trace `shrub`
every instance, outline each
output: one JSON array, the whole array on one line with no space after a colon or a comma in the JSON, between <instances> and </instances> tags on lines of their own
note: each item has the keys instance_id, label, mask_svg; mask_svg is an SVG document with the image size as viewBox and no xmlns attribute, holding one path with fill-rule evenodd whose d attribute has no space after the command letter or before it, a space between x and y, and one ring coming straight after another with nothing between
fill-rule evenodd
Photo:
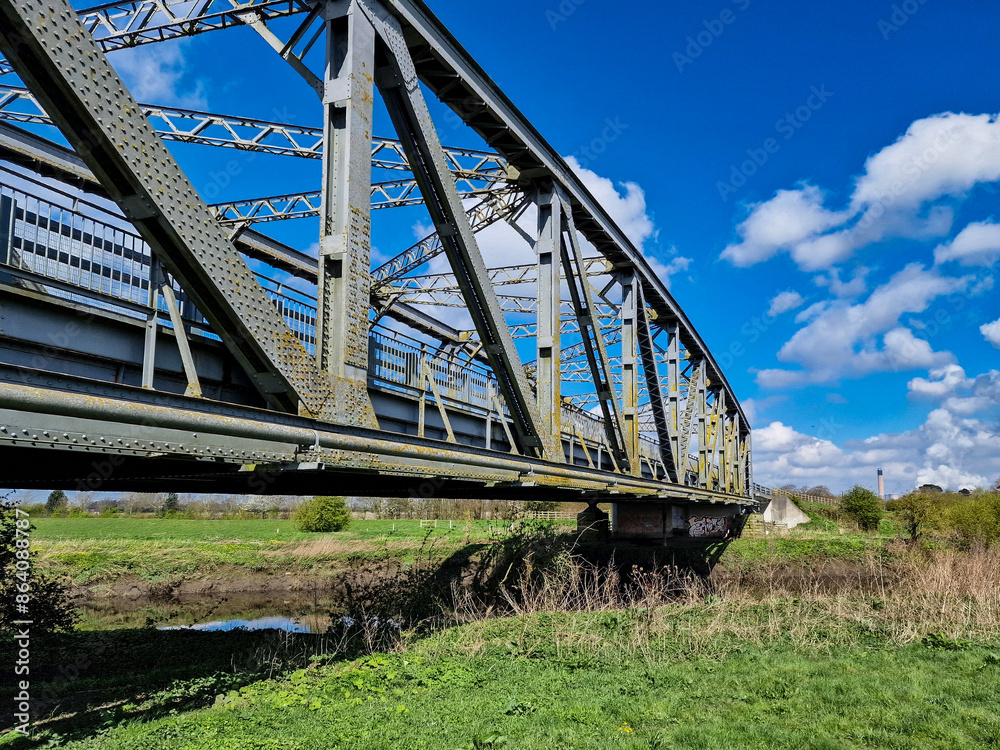
<instances>
[{"instance_id":1,"label":"shrub","mask_svg":"<svg viewBox=\"0 0 1000 750\"><path fill-rule=\"evenodd\" d=\"M295 519L300 530L311 532L325 532L338 531L346 529L352 519L344 497L317 496L301 504L295 514Z\"/></svg>"},{"instance_id":2,"label":"shrub","mask_svg":"<svg viewBox=\"0 0 1000 750\"><path fill-rule=\"evenodd\" d=\"M869 531L877 530L883 514L883 504L879 497L873 492L857 484L841 497L841 509L851 518L855 521L862 530Z\"/></svg>"},{"instance_id":3,"label":"shrub","mask_svg":"<svg viewBox=\"0 0 1000 750\"><path fill-rule=\"evenodd\" d=\"M10 631L15 629L14 621L24 619L25 615L17 610L18 596L26 598L33 630L44 632L68 631L73 629L78 616L67 588L60 581L37 572L33 553L25 546L31 527L26 518L17 518L16 508L5 500L0 500L0 631ZM26 570L24 563L25 559L28 563Z\"/></svg>"},{"instance_id":4,"label":"shrub","mask_svg":"<svg viewBox=\"0 0 1000 750\"><path fill-rule=\"evenodd\" d=\"M1000 493L985 493L980 495L964 498L951 504L945 512L948 526L966 543L978 542L987 545L995 544L1000 538Z\"/></svg>"},{"instance_id":5,"label":"shrub","mask_svg":"<svg viewBox=\"0 0 1000 750\"><path fill-rule=\"evenodd\" d=\"M884 505L887 510L897 513L911 540L917 540L926 531L939 525L942 513L940 503L936 502L933 496L926 493L912 492L900 498L888 502Z\"/></svg>"}]
</instances>

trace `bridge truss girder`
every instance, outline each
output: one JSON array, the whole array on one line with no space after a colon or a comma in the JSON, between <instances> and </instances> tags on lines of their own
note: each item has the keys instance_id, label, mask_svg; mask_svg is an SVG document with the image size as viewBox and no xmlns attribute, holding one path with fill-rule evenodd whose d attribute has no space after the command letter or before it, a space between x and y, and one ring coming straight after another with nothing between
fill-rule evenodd
<instances>
[{"instance_id":1,"label":"bridge truss girder","mask_svg":"<svg viewBox=\"0 0 1000 750\"><path fill-rule=\"evenodd\" d=\"M240 23L256 28L308 82L315 73L303 71L305 52L318 38L316 22L326 30L328 48L326 77L317 76L326 112L324 130L135 104L123 88L114 90L140 143L153 144L158 168L173 181L172 160L146 119L157 121L161 138L324 159L325 182L320 190L216 205L215 216L188 191L183 211L151 195L152 176L116 157L101 139L102 107L68 91L59 50L44 64L40 44L29 55L6 39L2 46L32 91L0 90L0 119L31 123L56 122L87 160L100 181L251 376L272 408L314 416L328 423L377 424L366 394L367 328L389 317L441 341L441 356L489 363L501 401L491 418L503 421L518 456L548 463L575 465L573 434L578 434L580 414L567 417L566 404L600 406L597 446L611 456L614 483L651 472L668 493L721 491L726 497L749 498L751 492L749 428L736 399L706 346L644 259L567 167L418 0L331 0L327 3L256 3L250 14L230 13L211 0L185 5L192 34ZM316 310L316 359L302 345L234 252L233 241L243 253L320 285ZM379 267L369 270L367 213L371 208L426 204L436 232ZM513 225L532 204L539 212L539 237L532 241L539 263L487 268L477 246L476 231L504 219ZM256 221L305 216L321 218L320 259L309 258L248 228ZM495 152L442 148L423 98L423 86L452 108ZM352 121L352 98L369 101L361 77L381 93L400 139L371 139L370 150L363 142L370 114ZM97 44L104 51L181 34L184 27L154 20L170 0L150 0L146 27L128 42L113 42L124 29L114 26ZM474 331L460 331L420 312L428 304L460 307L470 315ZM286 43L269 37L268 14L309 13ZM369 30L349 42L362 57L339 75L335 61L345 45L333 42L346 25ZM30 0L0 0L0 7L12 24L38 10ZM544 198L558 215L558 241L545 250ZM535 337L537 366L525 366L515 338ZM410 170L412 177L372 184L370 169ZM51 0L63 32L73 36L69 5ZM77 51L93 70L108 65L79 38ZM440 254L447 258L451 273L418 273ZM196 222L200 251L178 228ZM84 141L88 117L98 123L98 142ZM370 307L368 326L347 330L341 321L359 320ZM648 437L658 446L659 474L649 461ZM449 419L434 381L429 382L443 419ZM13 103L38 103L37 112L21 112ZM30 27L18 32L43 38L49 31ZM236 270L236 280L216 271L219 264ZM497 294L495 287L521 285L509 294ZM542 256L555 250L557 262L542 264ZM477 205L463 205L462 199L481 198ZM141 14L139 3L124 4Z\"/></svg>"}]
</instances>

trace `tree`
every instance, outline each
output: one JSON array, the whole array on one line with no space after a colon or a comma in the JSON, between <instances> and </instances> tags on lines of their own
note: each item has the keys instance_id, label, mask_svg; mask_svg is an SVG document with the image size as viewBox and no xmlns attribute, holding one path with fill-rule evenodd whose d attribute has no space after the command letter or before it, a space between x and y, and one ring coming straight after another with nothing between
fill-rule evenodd
<instances>
[{"instance_id":1,"label":"tree","mask_svg":"<svg viewBox=\"0 0 1000 750\"><path fill-rule=\"evenodd\" d=\"M170 492L167 495L162 504L159 515L163 517L171 517L177 515L180 509L179 498L176 492Z\"/></svg>"},{"instance_id":2,"label":"tree","mask_svg":"<svg viewBox=\"0 0 1000 750\"><path fill-rule=\"evenodd\" d=\"M55 632L72 630L78 617L68 589L58 580L37 572L34 556L28 545L28 534L32 528L27 517L18 517L16 507L4 499L0 501L0 631L11 631L15 629L14 620L31 619L32 631ZM18 610L18 604L27 606L27 614Z\"/></svg>"},{"instance_id":3,"label":"tree","mask_svg":"<svg viewBox=\"0 0 1000 750\"><path fill-rule=\"evenodd\" d=\"M68 503L68 499L64 491L60 489L51 491L45 504L47 513L51 514L61 508L66 507Z\"/></svg>"},{"instance_id":4,"label":"tree","mask_svg":"<svg viewBox=\"0 0 1000 750\"><path fill-rule=\"evenodd\" d=\"M861 529L867 531L877 530L883 515L883 503L876 494L870 490L855 484L841 499L841 509L850 517L857 522Z\"/></svg>"},{"instance_id":5,"label":"tree","mask_svg":"<svg viewBox=\"0 0 1000 750\"><path fill-rule=\"evenodd\" d=\"M915 541L922 535L924 531L936 521L939 511L935 502L928 494L917 492L912 492L896 500L889 501L886 505L886 509L899 513L911 540Z\"/></svg>"},{"instance_id":6,"label":"tree","mask_svg":"<svg viewBox=\"0 0 1000 750\"><path fill-rule=\"evenodd\" d=\"M246 501L241 507L243 512L254 514L259 514L263 519L267 514L278 510L279 504L275 498L264 496L253 496Z\"/></svg>"},{"instance_id":7,"label":"tree","mask_svg":"<svg viewBox=\"0 0 1000 750\"><path fill-rule=\"evenodd\" d=\"M340 531L346 528L352 519L344 497L317 496L301 504L295 514L298 527L303 531L314 532L323 532Z\"/></svg>"}]
</instances>

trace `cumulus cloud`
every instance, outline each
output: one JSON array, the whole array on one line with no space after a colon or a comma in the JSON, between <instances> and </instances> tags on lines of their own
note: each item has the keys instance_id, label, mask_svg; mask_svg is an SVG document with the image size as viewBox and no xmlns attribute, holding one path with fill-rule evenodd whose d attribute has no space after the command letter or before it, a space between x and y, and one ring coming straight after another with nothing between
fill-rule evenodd
<instances>
[{"instance_id":1,"label":"cumulus cloud","mask_svg":"<svg viewBox=\"0 0 1000 750\"><path fill-rule=\"evenodd\" d=\"M875 290L865 301L855 304L840 300L809 308L796 318L809 321L783 345L777 356L780 361L799 365L803 369L765 369L757 373L757 383L765 387L780 388L811 383L823 383L843 377L857 378L873 372L910 370L942 366L953 359L948 352L935 352L926 340L917 338L909 328L898 324L903 313L923 313L935 299L967 288L971 280L946 277L915 262L908 265Z\"/></svg>"},{"instance_id":2,"label":"cumulus cloud","mask_svg":"<svg viewBox=\"0 0 1000 750\"><path fill-rule=\"evenodd\" d=\"M207 109L207 102L204 79L193 76L188 69L185 53L193 40L178 40L155 45L149 45L118 51L109 58L137 101L194 109Z\"/></svg>"},{"instance_id":3,"label":"cumulus cloud","mask_svg":"<svg viewBox=\"0 0 1000 750\"><path fill-rule=\"evenodd\" d=\"M843 222L848 217L823 208L824 196L817 186L805 185L792 190L779 190L771 200L756 205L737 229L741 237L741 242L729 245L722 253L722 257L739 267L747 267L771 258L780 251L798 248L809 239Z\"/></svg>"},{"instance_id":4,"label":"cumulus cloud","mask_svg":"<svg viewBox=\"0 0 1000 750\"><path fill-rule=\"evenodd\" d=\"M956 364L948 364L943 367L932 369L929 373L929 378L914 378L907 383L909 397L925 397L939 400L956 393L958 389L970 386L972 381L966 377L965 369Z\"/></svg>"},{"instance_id":5,"label":"cumulus cloud","mask_svg":"<svg viewBox=\"0 0 1000 750\"><path fill-rule=\"evenodd\" d=\"M975 185L1000 180L1000 123L996 116L943 113L915 121L898 140L868 158L846 205L839 209L826 207L827 195L819 186L803 184L792 190L778 190L771 199L749 206L749 216L736 227L740 239L726 247L721 256L737 266L748 266L765 261L779 253L788 253L801 269L811 271L826 269L849 258L860 247L894 237L925 239L944 236L951 230L954 214L953 205L941 203L943 199L959 202Z\"/></svg>"},{"instance_id":6,"label":"cumulus cloud","mask_svg":"<svg viewBox=\"0 0 1000 750\"><path fill-rule=\"evenodd\" d=\"M996 348L1000 349L1000 319L980 326L980 331L988 342L989 342Z\"/></svg>"},{"instance_id":7,"label":"cumulus cloud","mask_svg":"<svg viewBox=\"0 0 1000 750\"><path fill-rule=\"evenodd\" d=\"M951 261L956 261L965 266L973 265L992 266L1000 256L1000 226L990 221L970 223L950 242L939 245L934 251L935 263L940 264Z\"/></svg>"},{"instance_id":8,"label":"cumulus cloud","mask_svg":"<svg viewBox=\"0 0 1000 750\"><path fill-rule=\"evenodd\" d=\"M937 381L961 379L961 386L954 382L938 390L937 397L943 396L954 384L954 390L964 390L970 396L946 398L940 407L933 409L919 428L899 433L875 435L862 440L849 440L839 447L834 441L840 432L835 413L819 423L820 436L809 435L781 422L775 422L754 431L754 480L766 485L799 484L824 484L841 491L856 483L874 488L877 468L885 470L888 492L906 492L921 484L932 483L954 490L966 487L986 486L997 473L996 456L1000 454L1000 432L995 419L1000 408L1000 371L991 371L970 380L961 369L938 371L933 377ZM974 401L974 412L967 408Z\"/></svg>"},{"instance_id":9,"label":"cumulus cloud","mask_svg":"<svg viewBox=\"0 0 1000 750\"><path fill-rule=\"evenodd\" d=\"M867 279L870 269L863 266L858 266L849 281L843 281L840 276L840 269L834 268L825 273L814 278L814 284L821 288L828 288L833 295L839 298L855 298L867 291Z\"/></svg>"},{"instance_id":10,"label":"cumulus cloud","mask_svg":"<svg viewBox=\"0 0 1000 750\"><path fill-rule=\"evenodd\" d=\"M775 317L789 311L801 306L804 302L804 298L796 291L785 291L777 295L770 301L770 305L768 313L769 317Z\"/></svg>"}]
</instances>

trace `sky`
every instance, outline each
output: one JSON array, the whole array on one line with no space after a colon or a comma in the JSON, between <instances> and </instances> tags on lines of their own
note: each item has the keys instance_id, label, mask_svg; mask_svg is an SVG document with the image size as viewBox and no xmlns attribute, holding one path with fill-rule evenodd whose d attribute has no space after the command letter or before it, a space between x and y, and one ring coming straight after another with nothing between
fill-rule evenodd
<instances>
[{"instance_id":1,"label":"sky","mask_svg":"<svg viewBox=\"0 0 1000 750\"><path fill-rule=\"evenodd\" d=\"M874 488L876 468L884 469L889 494L930 482L951 489L990 485L1000 473L1000 310L993 278L1000 252L1000 77L1000 16L986 3L942 0L803 2L751 0L648 3L600 0L513 0L500 4L429 0L430 7L552 145L565 157L653 264L720 363L752 423L755 480L764 484L824 485L839 491L857 483ZM250 29L238 29L113 53L111 58L138 100L306 124L320 124L319 100ZM180 144L171 147L206 200L261 196L317 185L319 164ZM427 226L418 213L395 210L374 229L375 258L389 257L413 242ZM432 107L443 143L470 147L482 144L444 108ZM267 230L305 250L316 228L274 225ZM507 228L492 228L483 254L506 253ZM376 134L392 135L384 111L376 111Z\"/></svg>"}]
</instances>

